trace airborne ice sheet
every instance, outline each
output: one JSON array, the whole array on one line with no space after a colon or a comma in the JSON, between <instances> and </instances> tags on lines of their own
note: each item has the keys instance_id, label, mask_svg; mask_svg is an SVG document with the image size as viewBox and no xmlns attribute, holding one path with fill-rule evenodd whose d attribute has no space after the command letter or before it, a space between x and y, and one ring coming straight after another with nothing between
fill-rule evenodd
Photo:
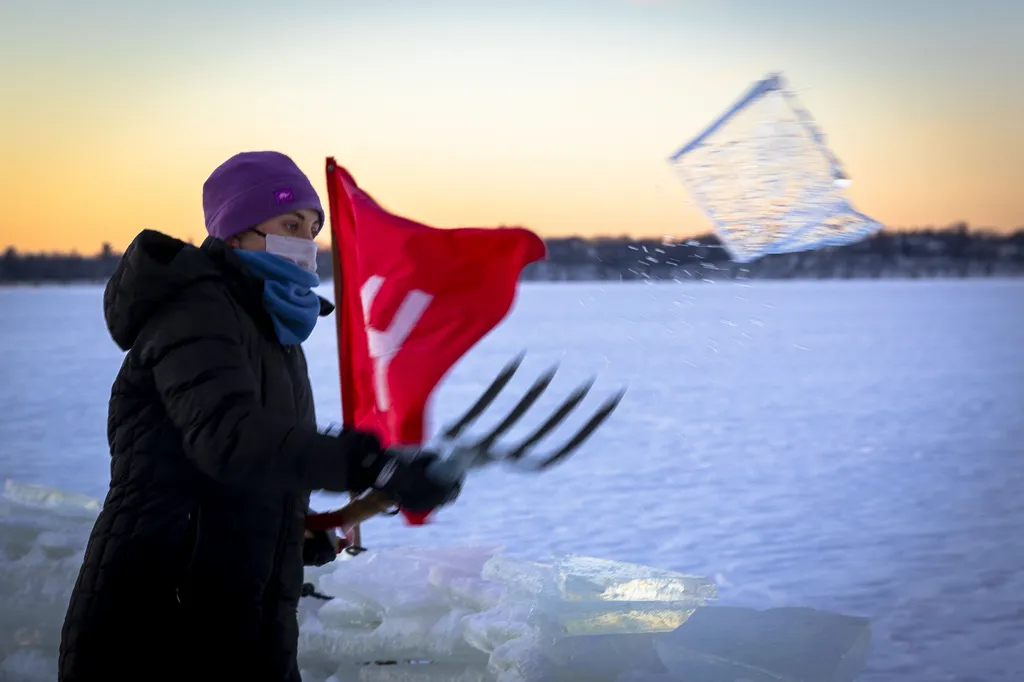
<instances>
[{"instance_id":1,"label":"airborne ice sheet","mask_svg":"<svg viewBox=\"0 0 1024 682\"><path fill-rule=\"evenodd\" d=\"M746 263L765 255L801 251L827 246L841 246L858 241L883 228L880 223L855 209L845 193L850 181L836 155L828 147L823 134L780 74L772 74L754 84L737 102L669 159L704 213L712 220L715 232L735 262Z\"/></svg>"}]
</instances>

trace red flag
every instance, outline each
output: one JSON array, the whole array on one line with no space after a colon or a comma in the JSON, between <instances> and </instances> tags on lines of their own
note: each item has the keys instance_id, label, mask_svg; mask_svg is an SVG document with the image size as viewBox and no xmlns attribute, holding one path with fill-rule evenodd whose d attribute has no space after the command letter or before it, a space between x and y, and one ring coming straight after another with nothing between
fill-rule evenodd
<instances>
[{"instance_id":1,"label":"red flag","mask_svg":"<svg viewBox=\"0 0 1024 682\"><path fill-rule=\"evenodd\" d=\"M420 444L426 436L426 408L433 390L452 366L507 315L515 296L519 275L526 265L546 257L544 242L534 233L523 228L473 228L437 229L391 214L376 203L333 158L327 158L327 179L332 235L340 257L341 300L336 302L342 330L338 338L344 423L375 432L386 445Z\"/></svg>"}]
</instances>

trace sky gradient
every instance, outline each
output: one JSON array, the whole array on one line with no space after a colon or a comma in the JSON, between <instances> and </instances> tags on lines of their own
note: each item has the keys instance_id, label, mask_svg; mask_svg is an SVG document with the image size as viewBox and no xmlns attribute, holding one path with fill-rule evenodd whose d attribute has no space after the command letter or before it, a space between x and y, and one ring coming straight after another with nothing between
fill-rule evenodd
<instances>
[{"instance_id":1,"label":"sky gradient","mask_svg":"<svg viewBox=\"0 0 1024 682\"><path fill-rule=\"evenodd\" d=\"M95 253L105 241L122 250L140 229L151 228L198 242L204 237L201 184L216 165L240 150L274 149L291 155L311 178L326 204L323 158L335 155L362 187L393 212L437 226L525 225L545 236L576 234L690 235L710 230L665 159L729 105L750 83L773 71L784 71L854 180L849 192L857 208L890 226L945 225L960 221L1007 230L1024 225L1024 3L1020 0L867 0L851 3L787 0L340 0L283 4L258 0L181 0L170 4L122 0L7 0L0 10L0 163L0 246Z\"/></svg>"}]
</instances>

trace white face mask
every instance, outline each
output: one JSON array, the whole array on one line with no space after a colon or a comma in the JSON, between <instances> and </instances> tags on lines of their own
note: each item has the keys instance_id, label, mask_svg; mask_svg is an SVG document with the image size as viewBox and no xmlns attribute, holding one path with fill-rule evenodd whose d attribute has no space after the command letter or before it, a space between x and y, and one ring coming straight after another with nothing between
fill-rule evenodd
<instances>
[{"instance_id":1,"label":"white face mask","mask_svg":"<svg viewBox=\"0 0 1024 682\"><path fill-rule=\"evenodd\" d=\"M318 248L315 240L310 240L273 234L266 234L266 251L290 261L312 273L316 273L317 269L316 259Z\"/></svg>"}]
</instances>

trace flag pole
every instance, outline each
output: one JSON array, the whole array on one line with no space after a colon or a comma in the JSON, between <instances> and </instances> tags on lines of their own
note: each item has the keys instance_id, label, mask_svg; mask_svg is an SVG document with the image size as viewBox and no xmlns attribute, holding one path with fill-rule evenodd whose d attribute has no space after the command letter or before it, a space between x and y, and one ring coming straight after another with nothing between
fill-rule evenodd
<instances>
[{"instance_id":1,"label":"flag pole","mask_svg":"<svg viewBox=\"0 0 1024 682\"><path fill-rule=\"evenodd\" d=\"M330 216L330 222L332 265L332 275L334 292L336 335L339 360L339 374L344 366L342 355L342 341L344 330L344 324L342 310L343 297L340 245L336 236L337 231L335 223L336 219L332 212ZM361 539L361 524L356 524L352 529L352 543L356 546L362 546ZM334 168L334 158L330 156L327 160L328 189L332 186L330 175ZM349 496L350 502L355 501L359 495L355 492L350 492ZM340 399L346 400L343 394Z\"/></svg>"}]
</instances>

